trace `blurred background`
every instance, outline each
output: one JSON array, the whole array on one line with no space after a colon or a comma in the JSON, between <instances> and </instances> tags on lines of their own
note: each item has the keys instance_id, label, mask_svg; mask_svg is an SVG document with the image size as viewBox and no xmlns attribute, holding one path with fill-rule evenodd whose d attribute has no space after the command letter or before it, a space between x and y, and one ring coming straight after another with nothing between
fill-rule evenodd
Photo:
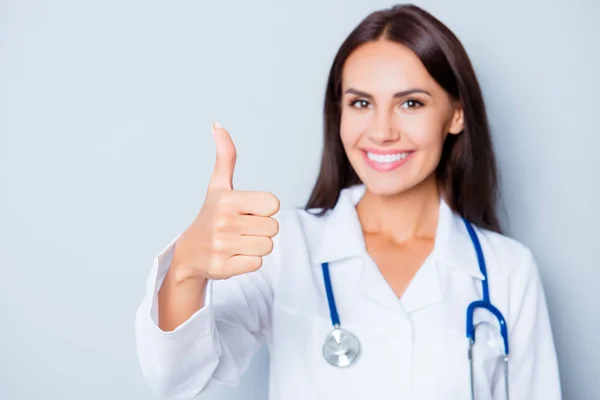
<instances>
[{"instance_id":1,"label":"blurred background","mask_svg":"<svg viewBox=\"0 0 600 400\"><path fill-rule=\"evenodd\" d=\"M134 318L154 256L193 220L201 206L215 158L210 122L216 120L229 130L239 151L234 187L275 192L285 208L304 204L315 180L321 152L321 114L326 76L337 48L355 25L372 11L395 3L377 0L233 1L71 0L1 0L0 13L0 400L154 399L140 373L135 351ZM598 198L600 194L598 117L600 85L599 29L600 3L592 0L562 1L506 0L501 2L426 0L414 2L437 16L458 35L472 58L486 99L500 165L503 194L503 221L508 234L531 247L536 255L547 294L566 399L600 399L600 342L600 306L596 291L600 279ZM204 399L266 399L268 353L260 351L239 388L220 388L200 396Z\"/></svg>"}]
</instances>

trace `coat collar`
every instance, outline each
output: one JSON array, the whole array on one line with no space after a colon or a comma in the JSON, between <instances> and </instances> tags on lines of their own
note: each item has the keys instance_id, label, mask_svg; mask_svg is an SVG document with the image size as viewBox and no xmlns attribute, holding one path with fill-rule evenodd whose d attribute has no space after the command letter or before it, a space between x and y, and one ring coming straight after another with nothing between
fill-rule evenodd
<instances>
[{"instance_id":1,"label":"coat collar","mask_svg":"<svg viewBox=\"0 0 600 400\"><path fill-rule=\"evenodd\" d=\"M342 190L336 206L326 214L324 224L323 235L313 261L318 265L324 262L331 262L350 258L363 256L366 252L366 245L357 212L355 207L365 192L365 187L362 183ZM453 212L445 201L441 198L434 248L430 256L435 261L453 269L481 280L483 276L480 271L474 247L461 217Z\"/></svg>"}]
</instances>

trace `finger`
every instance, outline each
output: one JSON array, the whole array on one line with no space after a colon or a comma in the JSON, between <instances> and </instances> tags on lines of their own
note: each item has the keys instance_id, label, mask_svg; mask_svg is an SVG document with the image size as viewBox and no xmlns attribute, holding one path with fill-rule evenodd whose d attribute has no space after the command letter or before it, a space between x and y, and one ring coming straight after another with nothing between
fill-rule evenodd
<instances>
[{"instance_id":1,"label":"finger","mask_svg":"<svg viewBox=\"0 0 600 400\"><path fill-rule=\"evenodd\" d=\"M270 238L259 236L238 236L236 243L233 247L232 256L240 255L253 256L265 256L272 252L273 246L273 242Z\"/></svg>"},{"instance_id":2,"label":"finger","mask_svg":"<svg viewBox=\"0 0 600 400\"><path fill-rule=\"evenodd\" d=\"M229 134L225 129L221 127L219 123L215 122L213 124L213 131L216 148L216 158L215 165L210 182L209 187L215 189L233 190L233 176L236 160L236 148Z\"/></svg>"},{"instance_id":3,"label":"finger","mask_svg":"<svg viewBox=\"0 0 600 400\"><path fill-rule=\"evenodd\" d=\"M235 226L238 233L248 236L259 236L272 238L272 237L276 236L279 230L279 224L277 220L271 217L266 217L250 215L241 215L235 218Z\"/></svg>"},{"instance_id":4,"label":"finger","mask_svg":"<svg viewBox=\"0 0 600 400\"><path fill-rule=\"evenodd\" d=\"M237 275L258 270L262 265L262 257L258 256L237 255L229 259L227 262L226 268L228 273L233 275Z\"/></svg>"},{"instance_id":5,"label":"finger","mask_svg":"<svg viewBox=\"0 0 600 400\"><path fill-rule=\"evenodd\" d=\"M233 208L240 214L252 215L256 216L269 217L277 213L280 208L280 200L272 194L267 192L235 191L228 194L228 200Z\"/></svg>"}]
</instances>

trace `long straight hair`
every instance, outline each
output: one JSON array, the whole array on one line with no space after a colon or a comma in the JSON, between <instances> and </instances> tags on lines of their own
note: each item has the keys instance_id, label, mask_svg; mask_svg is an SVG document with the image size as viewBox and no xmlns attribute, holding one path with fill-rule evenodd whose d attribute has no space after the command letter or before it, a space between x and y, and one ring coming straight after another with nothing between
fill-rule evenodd
<instances>
[{"instance_id":1,"label":"long straight hair","mask_svg":"<svg viewBox=\"0 0 600 400\"><path fill-rule=\"evenodd\" d=\"M321 209L316 215L322 215L335 206L342 189L362 182L352 167L343 148L340 135L342 71L346 60L356 48L368 42L384 39L402 44L412 50L419 58L431 76L452 98L460 102L464 115L464 129L459 135L447 135L443 147L441 158L435 171L441 192L451 209L477 226L498 232L502 232L496 210L498 195L497 169L486 111L480 87L467 53L458 39L444 24L423 9L411 4L405 4L374 12L365 18L350 34L338 50L329 73L324 102L324 147L318 177L305 209Z\"/></svg>"}]
</instances>

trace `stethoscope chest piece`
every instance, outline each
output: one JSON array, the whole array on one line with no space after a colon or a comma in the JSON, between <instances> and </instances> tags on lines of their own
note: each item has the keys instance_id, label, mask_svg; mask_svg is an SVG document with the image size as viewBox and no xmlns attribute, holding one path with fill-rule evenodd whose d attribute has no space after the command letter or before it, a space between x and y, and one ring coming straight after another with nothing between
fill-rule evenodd
<instances>
[{"instance_id":1,"label":"stethoscope chest piece","mask_svg":"<svg viewBox=\"0 0 600 400\"><path fill-rule=\"evenodd\" d=\"M329 332L325 339L323 346L323 355L326 361L332 365L338 367L345 367L350 365L356 361L360 353L360 343L356 336L349 332L341 328L336 326L333 330Z\"/></svg>"}]
</instances>

